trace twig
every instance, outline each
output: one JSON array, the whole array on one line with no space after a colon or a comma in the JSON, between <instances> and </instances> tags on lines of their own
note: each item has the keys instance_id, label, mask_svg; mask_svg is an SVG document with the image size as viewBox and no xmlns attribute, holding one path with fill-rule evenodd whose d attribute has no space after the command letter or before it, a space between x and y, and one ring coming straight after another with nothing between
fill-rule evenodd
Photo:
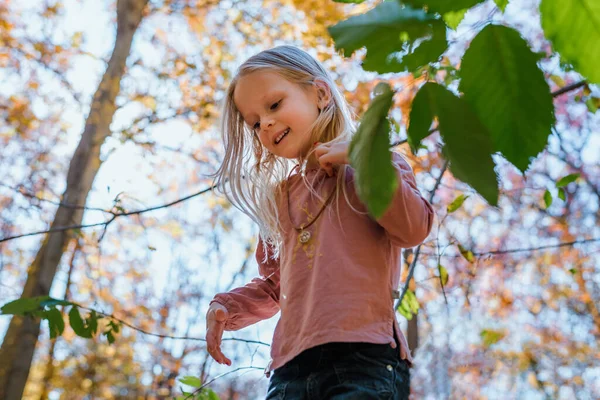
<instances>
[{"instance_id":1,"label":"twig","mask_svg":"<svg viewBox=\"0 0 600 400\"><path fill-rule=\"evenodd\" d=\"M555 91L551 93L553 97L559 96L560 95L577 89L586 85L587 82L585 80L581 80L581 81L568 85Z\"/></svg>"},{"instance_id":2,"label":"twig","mask_svg":"<svg viewBox=\"0 0 600 400\"><path fill-rule=\"evenodd\" d=\"M253 369L258 370L263 370L266 368L264 367L249 366L247 367L241 367L237 368L234 370L226 372L217 376L211 380L205 383L187 396L185 399L189 399L193 396L198 393L203 389L216 380L227 375L243 370Z\"/></svg>"},{"instance_id":3,"label":"twig","mask_svg":"<svg viewBox=\"0 0 600 400\"><path fill-rule=\"evenodd\" d=\"M216 186L216 184L211 185L211 186L193 194L186 196L175 201L158 206L129 212L119 213L104 210L102 210L113 215L108 221L91 224L84 224L61 227L54 228L46 230L27 233L13 236L9 236L4 238L0 238L0 243L20 238L25 237L48 233L59 232L74 229L82 229L100 226L104 226L105 228L117 218L125 216L137 215L148 212L172 206L208 192L213 190Z\"/></svg>"},{"instance_id":4,"label":"twig","mask_svg":"<svg viewBox=\"0 0 600 400\"><path fill-rule=\"evenodd\" d=\"M74 204L59 202L39 197L27 192L22 191L25 190L24 185L20 185L16 187L11 186L0 182L0 186L7 188L16 192L24 196L32 199L36 199L37 201L44 202L55 205L73 209L80 209L87 210L98 211L106 213L115 214L112 212L101 208L95 207L82 206Z\"/></svg>"},{"instance_id":5,"label":"twig","mask_svg":"<svg viewBox=\"0 0 600 400\"><path fill-rule=\"evenodd\" d=\"M600 238L592 238L588 239L577 240L568 242L563 242L551 245L546 245L535 247L524 248L520 248L501 250L495 250L484 252L472 252L475 257L481 257L492 256L516 253L523 252L531 252L541 250L551 249L555 248L568 247L580 244L583 244L600 242ZM443 254L439 257L452 258L463 258L463 256L459 254L443 255ZM424 252L419 253L424 256L434 256L438 257L438 253Z\"/></svg>"},{"instance_id":6,"label":"twig","mask_svg":"<svg viewBox=\"0 0 600 400\"><path fill-rule=\"evenodd\" d=\"M151 336L162 338L167 338L181 340L206 341L205 339L201 338L185 336L175 336L169 335L150 332L132 325L132 324L117 317L112 314L110 314L95 310L91 308L83 306L73 303L78 307L90 311L94 311L99 314L117 321L124 325L141 333ZM269 344L261 341L245 339L237 338L223 338L222 341L237 341L252 344L264 345L265 346L270 347Z\"/></svg>"}]
</instances>

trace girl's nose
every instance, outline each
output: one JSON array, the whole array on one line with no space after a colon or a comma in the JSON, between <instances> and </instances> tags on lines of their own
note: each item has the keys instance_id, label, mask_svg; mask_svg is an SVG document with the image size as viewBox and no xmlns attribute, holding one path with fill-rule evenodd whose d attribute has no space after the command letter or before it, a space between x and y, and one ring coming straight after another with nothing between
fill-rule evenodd
<instances>
[{"instance_id":1,"label":"girl's nose","mask_svg":"<svg viewBox=\"0 0 600 400\"><path fill-rule=\"evenodd\" d=\"M268 119L263 123L261 123L261 127L264 129L269 129L273 127L274 125L274 120L272 119Z\"/></svg>"}]
</instances>

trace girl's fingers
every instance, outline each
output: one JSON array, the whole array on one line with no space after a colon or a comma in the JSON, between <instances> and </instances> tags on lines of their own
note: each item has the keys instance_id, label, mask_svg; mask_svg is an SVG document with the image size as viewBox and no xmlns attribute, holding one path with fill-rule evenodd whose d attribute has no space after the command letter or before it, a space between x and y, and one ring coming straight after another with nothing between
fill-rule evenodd
<instances>
[{"instance_id":1,"label":"girl's fingers","mask_svg":"<svg viewBox=\"0 0 600 400\"><path fill-rule=\"evenodd\" d=\"M216 361L221 364L231 365L231 361L222 353L221 348L221 342L223 330L218 328L214 329L210 329L208 330L206 339L207 343L207 350L211 357Z\"/></svg>"},{"instance_id":2,"label":"girl's fingers","mask_svg":"<svg viewBox=\"0 0 600 400\"><path fill-rule=\"evenodd\" d=\"M207 346L207 350L213 359L219 363L224 364L231 365L231 361L222 353L221 348L222 336L224 331L225 323L228 318L228 314L225 308L217 306L208 310L207 317L207 333L206 338Z\"/></svg>"}]
</instances>

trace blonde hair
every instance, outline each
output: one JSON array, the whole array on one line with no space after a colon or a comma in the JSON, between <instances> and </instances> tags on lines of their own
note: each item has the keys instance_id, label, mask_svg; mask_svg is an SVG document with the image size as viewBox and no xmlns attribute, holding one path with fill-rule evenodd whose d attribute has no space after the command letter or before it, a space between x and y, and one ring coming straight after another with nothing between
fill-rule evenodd
<instances>
[{"instance_id":1,"label":"blonde hair","mask_svg":"<svg viewBox=\"0 0 600 400\"><path fill-rule=\"evenodd\" d=\"M278 157L264 149L256 134L246 125L233 100L233 95L240 77L261 70L267 70L277 73L289 81L301 85L314 85L317 80L326 84L331 92L331 100L327 106L322 109L312 127L310 142L329 142L337 140L348 139L354 131L354 123L347 102L321 63L302 50L292 46L279 46L259 53L251 57L240 66L226 93L221 120L221 129L225 152L222 164L215 174L215 184L219 191L225 195L232 204L246 214L258 224L264 244L272 246L277 254L282 242L281 230L278 222L277 199L282 190L282 185L287 179L294 165L290 160ZM346 168L341 168L337 175L336 200L339 196L340 187L345 191ZM301 167L310 153L303 159L297 160Z\"/></svg>"}]
</instances>

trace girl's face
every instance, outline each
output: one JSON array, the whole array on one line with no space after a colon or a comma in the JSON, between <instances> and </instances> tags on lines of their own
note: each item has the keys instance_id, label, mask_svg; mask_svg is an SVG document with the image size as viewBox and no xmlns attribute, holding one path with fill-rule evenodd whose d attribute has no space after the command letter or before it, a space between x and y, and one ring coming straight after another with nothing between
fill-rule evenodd
<instances>
[{"instance_id":1,"label":"girl's face","mask_svg":"<svg viewBox=\"0 0 600 400\"><path fill-rule=\"evenodd\" d=\"M318 86L303 86L289 81L275 72L264 70L259 70L243 76L239 79L233 95L234 103L248 126L258 137L263 146L274 155L291 159L306 155L312 145L310 141L311 127L319 115L320 100Z\"/></svg>"}]
</instances>

